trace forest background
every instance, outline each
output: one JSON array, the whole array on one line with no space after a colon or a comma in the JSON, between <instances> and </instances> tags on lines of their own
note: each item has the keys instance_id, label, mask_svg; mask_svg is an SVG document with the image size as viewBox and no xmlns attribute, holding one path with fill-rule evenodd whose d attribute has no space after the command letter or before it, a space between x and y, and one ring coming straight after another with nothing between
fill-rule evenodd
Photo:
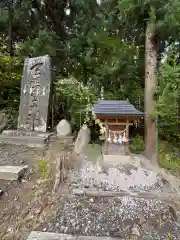
<instances>
[{"instance_id":1,"label":"forest background","mask_svg":"<svg viewBox=\"0 0 180 240\"><path fill-rule=\"evenodd\" d=\"M150 39L154 53L155 67L150 66L151 76L156 87L152 97L155 102L151 115L157 120L158 132L158 151L159 155L158 160L160 165L170 170L180 172L180 155L179 151L180 141L180 83L180 45L179 41L180 33L180 1L176 0L95 0L42 0L0 0L0 110L6 111L8 115L8 127L16 127L20 97L20 85L24 59L28 57L33 57L47 54L51 57L52 63L53 87L50 110L49 126L52 130L60 119L67 118L71 123L75 132L87 117L87 106L92 106L100 97L103 88L104 99L127 99L140 110L144 111L144 105L148 104L145 94L148 79L147 68L147 43L148 33L150 33ZM141 151L144 146L143 137L137 136L133 140L132 150ZM139 129L135 134L143 135ZM97 135L94 130L93 136ZM93 124L90 118L89 123Z\"/></svg>"}]
</instances>

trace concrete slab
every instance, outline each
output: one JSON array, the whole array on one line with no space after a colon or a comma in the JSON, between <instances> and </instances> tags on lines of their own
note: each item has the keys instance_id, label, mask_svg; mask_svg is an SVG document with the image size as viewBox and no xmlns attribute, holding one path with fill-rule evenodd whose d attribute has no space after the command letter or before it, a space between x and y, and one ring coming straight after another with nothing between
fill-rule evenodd
<instances>
[{"instance_id":1,"label":"concrete slab","mask_svg":"<svg viewBox=\"0 0 180 240\"><path fill-rule=\"evenodd\" d=\"M76 236L64 234L55 233L45 232L36 232L34 231L33 233L32 231L27 240L122 240L119 238L104 237L88 236Z\"/></svg>"},{"instance_id":2,"label":"concrete slab","mask_svg":"<svg viewBox=\"0 0 180 240\"><path fill-rule=\"evenodd\" d=\"M0 179L5 180L9 180L13 181L14 180L18 180L22 175L23 177L23 175L25 171L28 167L27 165L25 166L0 166Z\"/></svg>"},{"instance_id":3,"label":"concrete slab","mask_svg":"<svg viewBox=\"0 0 180 240\"><path fill-rule=\"evenodd\" d=\"M5 143L19 145L25 145L31 147L44 147L49 140L50 138L53 134L52 132L31 132L19 129L17 130L4 130L2 134L1 136L0 134L0 143Z\"/></svg>"}]
</instances>

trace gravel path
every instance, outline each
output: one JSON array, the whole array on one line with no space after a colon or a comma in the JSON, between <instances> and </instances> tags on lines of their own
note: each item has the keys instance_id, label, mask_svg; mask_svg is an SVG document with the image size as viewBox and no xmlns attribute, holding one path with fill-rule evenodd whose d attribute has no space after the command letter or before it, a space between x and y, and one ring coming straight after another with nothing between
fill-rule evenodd
<instances>
[{"instance_id":1,"label":"gravel path","mask_svg":"<svg viewBox=\"0 0 180 240\"><path fill-rule=\"evenodd\" d=\"M151 239L167 239L169 232L170 232L174 239L179 239L180 228L173 219L173 217L166 206L161 202L141 199L135 200L129 197L115 198L77 198L77 197L68 200L57 213L56 217L49 225L48 231L50 231L77 235L94 236L114 236L129 239L126 237L132 236L133 233L141 239L149 239L151 232Z\"/></svg>"},{"instance_id":2,"label":"gravel path","mask_svg":"<svg viewBox=\"0 0 180 240\"><path fill-rule=\"evenodd\" d=\"M20 145L22 146L7 144L0 144L0 165L20 165L27 164L31 166L34 162L35 160L37 163L37 158L41 156L41 154L42 154L40 150L35 148L30 148L26 146Z\"/></svg>"},{"instance_id":3,"label":"gravel path","mask_svg":"<svg viewBox=\"0 0 180 240\"><path fill-rule=\"evenodd\" d=\"M80 197L70 194L65 201L59 203L59 208L57 212L56 217L45 223L40 230L79 235L94 236L113 236L122 239L128 239L134 235L140 239L144 240L155 239L165 240L170 239L174 240L179 239L180 231L180 225L179 212L174 212L174 208L166 203L159 200L128 197ZM94 165L90 162L84 160L80 166L79 170L75 171L69 184L69 189L72 190L75 188L82 189L86 188L107 191L129 191L133 190L150 192L151 190L159 192L163 191L167 184L163 182L156 172L149 171L141 166L135 166L130 163L123 166L113 167L107 167L98 163ZM42 158L42 153L38 150L22 146L0 145L0 165L18 165L25 164L29 165L29 170L33 166L37 166L37 159ZM0 181L0 187L4 187L5 193L3 196L4 200L0 206L1 216L7 204L15 201L20 203L16 195L22 196L22 192L30 191L31 186L28 187L28 182L25 182L21 187L16 183L17 186ZM10 213L8 217L13 216Z\"/></svg>"},{"instance_id":4,"label":"gravel path","mask_svg":"<svg viewBox=\"0 0 180 240\"><path fill-rule=\"evenodd\" d=\"M109 236L120 237L120 239L128 239L134 235L139 239L155 239L166 240L170 237L169 239L179 239L180 229L179 212L174 213L174 208L170 207L167 203L154 199L148 199L128 197L87 197L83 196L79 197L72 194L66 202L60 206L55 218L52 221L45 225L45 230L62 233L78 235L95 236ZM157 173L147 170L141 166L135 167L131 164L124 166L112 167L104 169L101 164L93 164L87 161L83 161L80 169L74 172L72 179L69 185L70 189L78 188L79 189L94 189L106 191L119 191L123 190L128 191L132 190L149 192L151 190L159 192L163 191L164 185Z\"/></svg>"},{"instance_id":5,"label":"gravel path","mask_svg":"<svg viewBox=\"0 0 180 240\"><path fill-rule=\"evenodd\" d=\"M123 190L127 191L131 190L146 191L154 190L159 191L163 191L164 185L159 176L157 172L153 172L139 166L138 168L133 166L132 164L124 165L126 166L110 167L105 169L99 164L94 165L90 162L84 161L79 171L75 171L70 185L73 188L93 188L100 189L106 191L119 191Z\"/></svg>"}]
</instances>

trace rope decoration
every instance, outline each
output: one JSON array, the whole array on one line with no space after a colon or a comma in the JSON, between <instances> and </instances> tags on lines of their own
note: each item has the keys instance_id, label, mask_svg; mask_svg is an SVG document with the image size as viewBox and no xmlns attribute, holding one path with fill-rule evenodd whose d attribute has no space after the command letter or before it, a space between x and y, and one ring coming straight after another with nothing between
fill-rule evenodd
<instances>
[{"instance_id":1,"label":"rope decoration","mask_svg":"<svg viewBox=\"0 0 180 240\"><path fill-rule=\"evenodd\" d=\"M112 131L108 129L109 133L109 135L107 141L110 143L120 144L127 143L128 141L126 134L127 130L128 127L127 126L124 130L120 131L116 132L118 131Z\"/></svg>"},{"instance_id":2,"label":"rope decoration","mask_svg":"<svg viewBox=\"0 0 180 240\"><path fill-rule=\"evenodd\" d=\"M95 124L98 124L100 128L100 132L101 134L105 134L106 130L110 133L109 134L107 140L110 143L120 144L127 143L129 141L127 137L127 133L126 135L129 126L125 126L127 127L123 130L121 131L113 131L108 128L106 128L102 122L98 119L96 119L95 122Z\"/></svg>"}]
</instances>

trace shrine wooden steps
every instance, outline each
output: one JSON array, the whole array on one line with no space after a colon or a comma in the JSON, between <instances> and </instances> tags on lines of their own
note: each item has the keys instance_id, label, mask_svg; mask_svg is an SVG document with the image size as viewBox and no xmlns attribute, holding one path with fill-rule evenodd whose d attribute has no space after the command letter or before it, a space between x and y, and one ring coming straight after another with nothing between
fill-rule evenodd
<instances>
[{"instance_id":1,"label":"shrine wooden steps","mask_svg":"<svg viewBox=\"0 0 180 240\"><path fill-rule=\"evenodd\" d=\"M65 234L54 233L46 232L38 232L35 231L31 232L27 240L122 240L119 238L104 237L88 236L77 236Z\"/></svg>"}]
</instances>

